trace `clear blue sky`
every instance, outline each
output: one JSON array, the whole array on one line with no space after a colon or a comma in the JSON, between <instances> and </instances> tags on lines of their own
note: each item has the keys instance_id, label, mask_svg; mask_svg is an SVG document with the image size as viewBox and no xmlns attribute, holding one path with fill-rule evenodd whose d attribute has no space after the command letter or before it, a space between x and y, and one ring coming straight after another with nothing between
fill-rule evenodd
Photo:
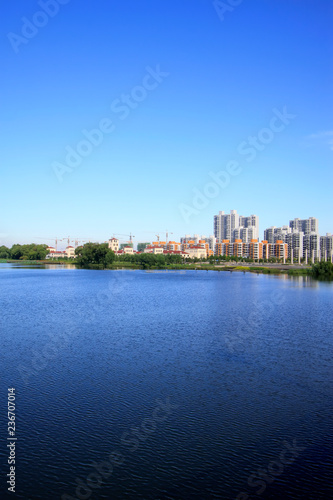
<instances>
[{"instance_id":1,"label":"clear blue sky","mask_svg":"<svg viewBox=\"0 0 333 500\"><path fill-rule=\"evenodd\" d=\"M171 231L175 240L187 233L213 234L213 214L235 208L242 215L259 214L261 236L266 226L287 224L293 218L318 217L320 233L332 232L333 84L332 58L333 50L333 5L331 0L245 0L219 16L211 0L91 0L56 3L57 12L42 15L38 1L8 0L1 3L2 64L1 93L1 160L0 235L2 244L37 241L37 237L66 236L106 240L113 234L133 232L137 241L152 241L155 232ZM82 131L96 129L104 119L112 120L112 131L102 134L102 143L92 147L76 168L56 176L53 166L58 162L66 166L66 147L75 148L85 138ZM202 192L212 180L208 173L224 170L231 160L238 161L241 172L206 202L204 207L184 218L181 206L193 207L194 188ZM295 117L279 131L267 132L276 109L282 112L284 106ZM249 136L264 138L255 155L245 152ZM132 92L137 98L119 109L119 102ZM147 66L156 71L158 64L163 75L155 80L148 73ZM145 81L149 90L136 89ZM27 25L26 20L39 25Z\"/></svg>"}]
</instances>

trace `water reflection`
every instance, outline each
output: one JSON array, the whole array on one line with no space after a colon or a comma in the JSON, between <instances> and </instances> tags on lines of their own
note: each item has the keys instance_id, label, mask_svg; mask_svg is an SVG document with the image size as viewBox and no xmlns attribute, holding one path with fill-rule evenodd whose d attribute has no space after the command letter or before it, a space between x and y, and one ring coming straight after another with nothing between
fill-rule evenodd
<instances>
[{"instance_id":1,"label":"water reflection","mask_svg":"<svg viewBox=\"0 0 333 500\"><path fill-rule=\"evenodd\" d=\"M58 269L76 269L76 266L73 264L33 264L9 263L1 263L0 266L0 270L11 269L49 269L53 270Z\"/></svg>"}]
</instances>

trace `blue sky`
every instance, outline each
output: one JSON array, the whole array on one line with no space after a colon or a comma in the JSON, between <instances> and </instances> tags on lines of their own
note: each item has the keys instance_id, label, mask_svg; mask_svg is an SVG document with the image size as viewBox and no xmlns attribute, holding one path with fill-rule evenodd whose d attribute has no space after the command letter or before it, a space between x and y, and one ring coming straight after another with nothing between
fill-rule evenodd
<instances>
[{"instance_id":1,"label":"blue sky","mask_svg":"<svg viewBox=\"0 0 333 500\"><path fill-rule=\"evenodd\" d=\"M136 241L151 241L157 232L164 233L167 228L175 240L187 233L213 234L213 214L235 208L242 215L259 214L261 236L266 226L287 224L293 218L318 217L320 233L333 232L332 207L333 110L332 103L333 3L329 0L242 0L224 13L209 0L117 0L103 1L55 0L51 2L19 0L2 2L1 26L3 71L1 81L1 165L0 232L1 244L37 241L37 237L68 237L105 241L113 234L134 234ZM225 171L230 161L238 162L239 175L229 175L229 181L214 188L209 173ZM106 128L95 137L95 145L81 146L86 134L102 125ZM291 118L271 129L272 118L285 109ZM66 160L67 153L78 148L81 153L76 168ZM255 154L244 153L251 138L257 139ZM200 203L194 197L199 191L204 198Z\"/></svg>"}]
</instances>

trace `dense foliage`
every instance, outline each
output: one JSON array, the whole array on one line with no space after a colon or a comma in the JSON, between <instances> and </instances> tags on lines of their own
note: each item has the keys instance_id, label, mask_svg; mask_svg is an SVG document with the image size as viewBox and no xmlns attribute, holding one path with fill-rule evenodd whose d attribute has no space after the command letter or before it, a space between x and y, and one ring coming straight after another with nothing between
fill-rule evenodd
<instances>
[{"instance_id":1,"label":"dense foliage","mask_svg":"<svg viewBox=\"0 0 333 500\"><path fill-rule=\"evenodd\" d=\"M113 251L109 249L107 243L100 244L96 243L86 243L85 245L80 247L76 248L75 253L77 256L77 262L79 266L83 267L96 266L100 267L105 268L112 264L115 259L115 255Z\"/></svg>"},{"instance_id":2,"label":"dense foliage","mask_svg":"<svg viewBox=\"0 0 333 500\"><path fill-rule=\"evenodd\" d=\"M311 273L311 274L314 278L328 280L333 280L333 264L330 262L318 262L312 266Z\"/></svg>"},{"instance_id":3,"label":"dense foliage","mask_svg":"<svg viewBox=\"0 0 333 500\"><path fill-rule=\"evenodd\" d=\"M128 262L141 266L144 268L159 267L164 267L168 265L178 264L182 264L182 259L181 255L165 254L167 255L162 254L142 253L140 254L127 254L117 257L117 261Z\"/></svg>"},{"instance_id":4,"label":"dense foliage","mask_svg":"<svg viewBox=\"0 0 333 500\"><path fill-rule=\"evenodd\" d=\"M5 246L0 246L0 259L26 260L43 260L48 253L47 249L47 245L43 244L37 244L33 243L31 244L22 245L18 244L14 244L10 249Z\"/></svg>"},{"instance_id":5,"label":"dense foliage","mask_svg":"<svg viewBox=\"0 0 333 500\"><path fill-rule=\"evenodd\" d=\"M169 254L163 255L157 255L148 253L115 255L114 252L109 249L107 244L88 243L83 246L77 248L75 252L77 256L77 262L80 267L96 267L103 268L112 267L113 264L118 265L116 264L126 263L146 269L153 268L162 268L171 265L183 264L181 255L175 255Z\"/></svg>"}]
</instances>

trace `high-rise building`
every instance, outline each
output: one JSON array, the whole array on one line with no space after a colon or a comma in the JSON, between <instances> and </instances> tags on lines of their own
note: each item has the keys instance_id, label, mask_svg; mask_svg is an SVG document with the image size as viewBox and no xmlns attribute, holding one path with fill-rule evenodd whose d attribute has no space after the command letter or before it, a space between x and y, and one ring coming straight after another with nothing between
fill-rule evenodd
<instances>
[{"instance_id":1,"label":"high-rise building","mask_svg":"<svg viewBox=\"0 0 333 500\"><path fill-rule=\"evenodd\" d=\"M287 234L285 240L285 241L288 245L288 257L291 258L291 254L293 254L293 259L298 259L296 260L303 258L304 251L303 250L304 233L300 231L294 231L292 232Z\"/></svg>"},{"instance_id":2,"label":"high-rise building","mask_svg":"<svg viewBox=\"0 0 333 500\"><path fill-rule=\"evenodd\" d=\"M257 239L259 235L259 218L255 215L247 216L247 217L238 215L236 210L231 210L229 215L220 210L219 214L214 216L214 235L218 243L221 243L222 241L227 239L231 242L235 242L235 240L240 239L244 242L248 242L252 239ZM240 232L241 229L248 231Z\"/></svg>"},{"instance_id":3,"label":"high-rise building","mask_svg":"<svg viewBox=\"0 0 333 500\"><path fill-rule=\"evenodd\" d=\"M326 236L321 236L320 239L320 248L321 260L325 260L332 261L333 249L333 238L332 234L326 232Z\"/></svg>"},{"instance_id":4,"label":"high-rise building","mask_svg":"<svg viewBox=\"0 0 333 500\"><path fill-rule=\"evenodd\" d=\"M292 232L291 228L287 226L278 227L272 226L264 231L264 240L266 240L271 244L275 244L277 240L282 240L284 243L286 239L286 235Z\"/></svg>"},{"instance_id":5,"label":"high-rise building","mask_svg":"<svg viewBox=\"0 0 333 500\"><path fill-rule=\"evenodd\" d=\"M310 234L306 234L304 235L303 244L303 257L305 257L306 256L306 252L307 250L307 257L313 261L315 260L313 259L319 259L320 251L320 238L319 234L315 232L311 232Z\"/></svg>"},{"instance_id":6,"label":"high-rise building","mask_svg":"<svg viewBox=\"0 0 333 500\"><path fill-rule=\"evenodd\" d=\"M303 219L295 218L294 220L290 220L289 223L289 227L294 231L300 231L304 233L304 235L307 235L311 233L317 233L319 232L318 225L318 219L313 217L311 217L307 219Z\"/></svg>"},{"instance_id":7,"label":"high-rise building","mask_svg":"<svg viewBox=\"0 0 333 500\"><path fill-rule=\"evenodd\" d=\"M216 242L216 238L212 235L208 237L207 237L203 235L201 237L197 234L196 234L192 236L190 235L185 235L185 237L180 237L180 242L185 249L186 245L190 244L191 245L198 245L200 240L205 240L205 243L208 244L209 249L214 251Z\"/></svg>"}]
</instances>

